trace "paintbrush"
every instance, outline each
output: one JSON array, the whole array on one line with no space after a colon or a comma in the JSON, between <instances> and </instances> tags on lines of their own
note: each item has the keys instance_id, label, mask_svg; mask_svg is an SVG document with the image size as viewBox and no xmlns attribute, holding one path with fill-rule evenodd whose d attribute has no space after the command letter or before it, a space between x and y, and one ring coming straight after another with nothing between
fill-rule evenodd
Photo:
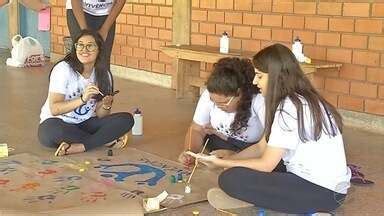
<instances>
[{"instance_id":1,"label":"paintbrush","mask_svg":"<svg viewBox=\"0 0 384 216\"><path fill-rule=\"evenodd\" d=\"M187 184L189 184L194 173L198 165L198 161L196 160L195 159L195 164L190 175L188 179ZM208 137L200 153L203 153L208 143L209 139Z\"/></svg>"}]
</instances>

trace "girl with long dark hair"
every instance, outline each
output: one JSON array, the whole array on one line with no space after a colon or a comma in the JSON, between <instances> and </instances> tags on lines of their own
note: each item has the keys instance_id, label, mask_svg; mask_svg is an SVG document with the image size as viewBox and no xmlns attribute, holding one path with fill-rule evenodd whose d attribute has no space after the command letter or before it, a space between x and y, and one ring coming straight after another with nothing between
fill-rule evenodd
<instances>
[{"instance_id":1,"label":"girl with long dark hair","mask_svg":"<svg viewBox=\"0 0 384 216\"><path fill-rule=\"evenodd\" d=\"M202 94L197 105L191 126L186 136L184 147L186 151L200 152L205 139L209 139L207 146L207 150L219 157L226 157L234 153L242 150L252 144L256 143L261 138L264 128L264 100L259 91L258 87L252 84L255 73L251 61L247 59L231 58L223 58L214 64L213 71L207 81L207 88ZM193 158L183 152L178 159L186 165L190 165L193 161Z\"/></svg>"},{"instance_id":2,"label":"girl with long dark hair","mask_svg":"<svg viewBox=\"0 0 384 216\"><path fill-rule=\"evenodd\" d=\"M45 146L57 148L55 155L58 156L82 152L103 145L113 146L121 148L125 146L127 141L127 132L133 127L133 119L131 113L115 113L111 114L111 110L113 101L113 77L103 59L105 55L103 48L103 39L98 33L88 30L83 30L76 39L71 52L55 65L52 69L50 74L49 93L45 103L41 109L40 120L40 124L38 130L38 137L41 144Z\"/></svg>"},{"instance_id":3,"label":"girl with long dark hair","mask_svg":"<svg viewBox=\"0 0 384 216\"><path fill-rule=\"evenodd\" d=\"M336 108L326 101L313 87L302 71L299 64L290 50L281 44L276 44L265 48L256 54L253 59L256 74L254 82L260 89L265 98L266 113L265 120L265 135L259 144L250 147L228 159L221 159L213 156L197 155L200 161L209 165L228 168L219 177L219 185L221 189L211 189L208 193L208 200L214 207L224 209L249 206L253 205L282 212L298 214L320 212L329 212L339 207L345 198L349 184L351 173L347 166L342 136L342 119ZM282 158L286 167L286 172L272 172Z\"/></svg>"}]
</instances>

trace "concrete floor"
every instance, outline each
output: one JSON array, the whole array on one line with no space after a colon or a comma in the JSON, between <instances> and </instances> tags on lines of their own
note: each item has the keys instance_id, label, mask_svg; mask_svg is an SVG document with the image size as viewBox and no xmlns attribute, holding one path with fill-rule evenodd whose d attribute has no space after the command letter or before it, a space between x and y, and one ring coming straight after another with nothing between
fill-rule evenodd
<instances>
[{"instance_id":1,"label":"concrete floor","mask_svg":"<svg viewBox=\"0 0 384 216\"><path fill-rule=\"evenodd\" d=\"M116 78L115 82L116 88L121 91L116 97L113 111L131 111L137 106L142 108L144 119L144 137L131 137L129 146L148 152L156 154L168 159L175 160L182 148L184 135L191 120L195 105L192 101L187 99L175 100L175 91L163 88ZM51 65L40 68L19 69L6 67L4 63L4 55L0 60L0 96L1 100L0 111L0 143L4 142L15 149L12 154L28 152L38 155L45 156L53 154L53 150L41 146L38 142L36 134L39 120L40 109L47 95L48 75ZM375 181L375 185L364 187L353 186L343 207L337 211L337 215L384 215L384 136L380 134L376 134L351 128L345 128L344 133L348 162L362 166L362 170L366 175L368 179ZM192 210L199 210L201 215L216 215L215 211L206 202L175 210L164 212L158 215L191 215Z\"/></svg>"}]
</instances>

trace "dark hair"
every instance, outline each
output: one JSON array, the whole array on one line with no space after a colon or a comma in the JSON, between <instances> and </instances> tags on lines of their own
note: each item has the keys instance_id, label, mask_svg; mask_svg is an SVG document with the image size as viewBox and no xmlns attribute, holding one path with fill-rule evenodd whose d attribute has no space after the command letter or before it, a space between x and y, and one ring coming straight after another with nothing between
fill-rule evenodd
<instances>
[{"instance_id":1,"label":"dark hair","mask_svg":"<svg viewBox=\"0 0 384 216\"><path fill-rule=\"evenodd\" d=\"M334 136L338 133L337 128L342 132L342 118L334 106L329 103L318 93L304 74L298 62L290 49L280 44L274 44L263 49L256 54L253 58L253 63L256 68L262 72L268 73L267 91L265 99L266 103L265 132L267 141L271 132L271 127L278 107L282 116L284 103L280 103L288 96L297 109L298 124L298 128L300 140L304 142L310 140L318 140L324 130L326 134ZM313 131L309 131L310 135L306 133L304 123L303 103L299 98L304 98L308 104L310 110L312 122L305 122L313 126ZM324 107L325 115L322 108Z\"/></svg>"},{"instance_id":2,"label":"dark hair","mask_svg":"<svg viewBox=\"0 0 384 216\"><path fill-rule=\"evenodd\" d=\"M254 67L249 59L242 59L234 57L234 58L227 57L219 60L213 67L213 71L207 81L207 88L210 93L213 93L228 96L240 96L240 100L238 105L236 114L234 120L231 125L231 131L234 133L240 130L245 127L247 127L248 121L251 115L251 108L252 100L254 95L259 93L259 88L252 83L255 75Z\"/></svg>"},{"instance_id":3,"label":"dark hair","mask_svg":"<svg viewBox=\"0 0 384 216\"><path fill-rule=\"evenodd\" d=\"M86 29L81 31L73 42L71 49L71 52L66 55L63 59L56 63L52 69L60 62L64 61L70 65L74 72L78 71L81 75L84 70L84 66L79 60L76 53L75 45L81 37L89 35L93 37L98 47L99 52L94 66L95 70L95 75L96 83L99 89L104 95L108 95L112 94L113 90L113 77L109 69L105 59L106 59L104 47L104 41L99 33L91 30ZM95 98L98 101L102 99L101 95L95 96ZM50 71L49 78L52 71Z\"/></svg>"}]
</instances>

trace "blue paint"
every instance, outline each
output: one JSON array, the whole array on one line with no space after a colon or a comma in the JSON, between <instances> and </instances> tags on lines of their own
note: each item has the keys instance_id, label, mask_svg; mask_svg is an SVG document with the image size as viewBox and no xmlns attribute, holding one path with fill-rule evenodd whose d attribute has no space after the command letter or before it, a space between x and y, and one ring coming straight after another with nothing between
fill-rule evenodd
<instances>
[{"instance_id":1,"label":"blue paint","mask_svg":"<svg viewBox=\"0 0 384 216\"><path fill-rule=\"evenodd\" d=\"M259 208L258 212L258 216L265 216L266 214L265 213L265 209L263 208Z\"/></svg>"},{"instance_id":2,"label":"blue paint","mask_svg":"<svg viewBox=\"0 0 384 216\"><path fill-rule=\"evenodd\" d=\"M109 178L114 178L115 181L120 182L125 181L127 177L138 175L150 174L154 174L155 175L151 178L144 180L139 180L135 182L140 185L146 184L149 186L155 186L166 174L164 171L158 168L151 166L143 164L127 163L122 164L106 165L101 164L100 166L93 167L96 168L101 168L100 172L102 177ZM123 166L134 167L138 168L138 170L122 171L110 171L110 168L121 167L125 167Z\"/></svg>"}]
</instances>

